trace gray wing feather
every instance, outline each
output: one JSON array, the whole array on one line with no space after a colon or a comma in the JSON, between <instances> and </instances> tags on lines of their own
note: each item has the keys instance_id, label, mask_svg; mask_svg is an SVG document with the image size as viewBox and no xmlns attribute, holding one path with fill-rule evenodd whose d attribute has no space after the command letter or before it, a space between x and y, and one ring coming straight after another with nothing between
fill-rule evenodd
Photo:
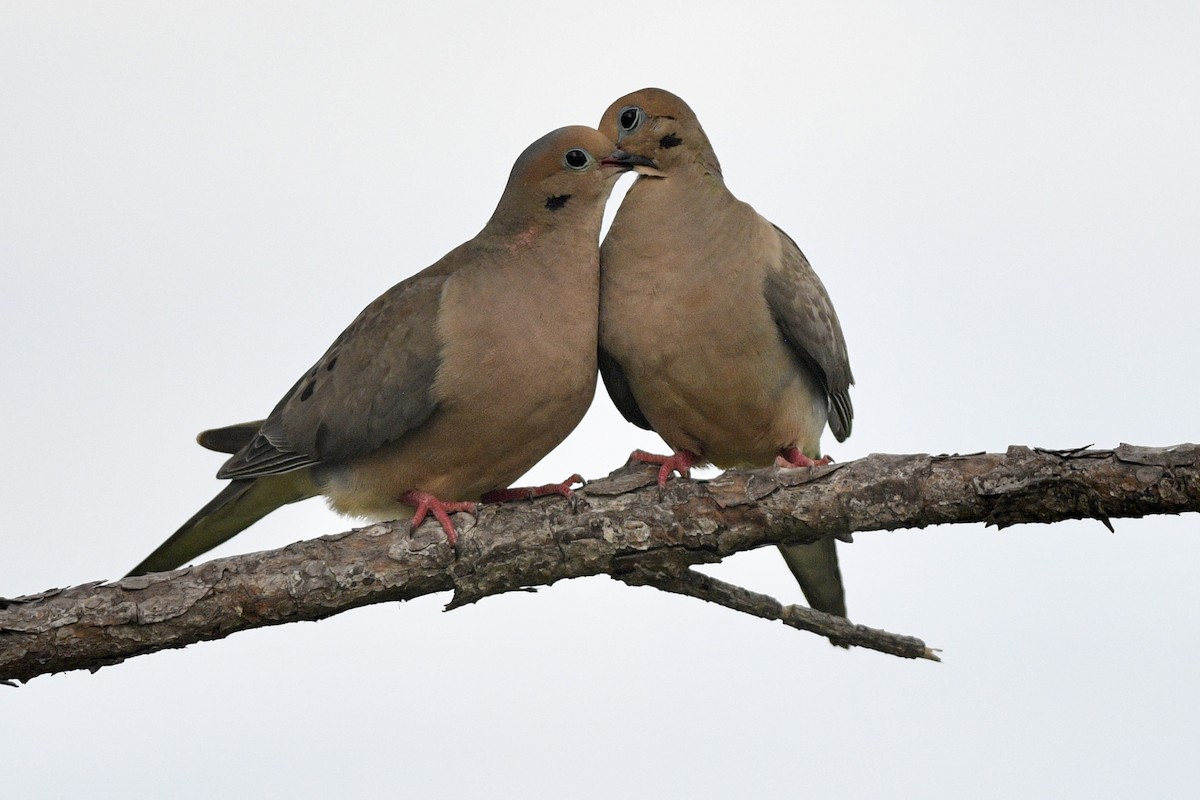
<instances>
[{"instance_id":1,"label":"gray wing feather","mask_svg":"<svg viewBox=\"0 0 1200 800\"><path fill-rule=\"evenodd\" d=\"M320 462L338 461L372 452L425 422L437 407L432 391L440 359L441 345L436 326L441 294L448 272L431 268L394 286L365 309L308 372L283 397L255 435L218 471L218 478L250 478L279 474Z\"/></svg>"},{"instance_id":2,"label":"gray wing feather","mask_svg":"<svg viewBox=\"0 0 1200 800\"><path fill-rule=\"evenodd\" d=\"M642 429L653 430L651 425L638 405L624 371L619 362L602 348L598 349L599 371L606 389L614 404L626 420Z\"/></svg>"},{"instance_id":3,"label":"gray wing feather","mask_svg":"<svg viewBox=\"0 0 1200 800\"><path fill-rule=\"evenodd\" d=\"M831 412L828 423L836 439L841 442L851 434L853 411L848 389L854 382L850 367L846 345L838 318L825 288L796 243L783 231L775 226L781 240L783 256L779 265L772 265L768 268L764 286L764 295L781 333L801 366L819 378L829 397Z\"/></svg>"}]
</instances>

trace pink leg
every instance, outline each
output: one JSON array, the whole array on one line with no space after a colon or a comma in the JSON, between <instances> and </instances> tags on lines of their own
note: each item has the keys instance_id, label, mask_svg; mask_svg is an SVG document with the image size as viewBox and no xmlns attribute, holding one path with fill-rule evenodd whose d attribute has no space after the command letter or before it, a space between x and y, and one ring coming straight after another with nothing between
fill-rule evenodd
<instances>
[{"instance_id":1,"label":"pink leg","mask_svg":"<svg viewBox=\"0 0 1200 800\"><path fill-rule=\"evenodd\" d=\"M483 495L482 500L488 503L501 503L516 500L526 500L551 495L559 495L569 498L573 495L571 487L576 483L583 484L583 478L578 474L574 474L561 483L555 483L534 487L521 487L501 489L488 492Z\"/></svg>"},{"instance_id":2,"label":"pink leg","mask_svg":"<svg viewBox=\"0 0 1200 800\"><path fill-rule=\"evenodd\" d=\"M806 467L823 466L832 463L832 459L828 456L813 460L805 455L797 448L793 446L785 449L776 459L776 465L780 467Z\"/></svg>"},{"instance_id":3,"label":"pink leg","mask_svg":"<svg viewBox=\"0 0 1200 800\"><path fill-rule=\"evenodd\" d=\"M476 509L476 503L472 502L450 501L443 501L428 493L420 490L410 490L400 497L400 502L414 506L416 510L411 522L412 529L417 528L424 520L428 513L432 512L443 528L449 541L453 546L457 541L457 534L448 513L462 511L474 513Z\"/></svg>"},{"instance_id":4,"label":"pink leg","mask_svg":"<svg viewBox=\"0 0 1200 800\"><path fill-rule=\"evenodd\" d=\"M699 456L687 450L680 450L669 456L653 454L640 450L636 450L629 456L629 462L635 462L660 465L658 476L658 485L661 487L665 485L672 472L678 472L680 476L685 478L689 477L691 467L703 463Z\"/></svg>"}]
</instances>

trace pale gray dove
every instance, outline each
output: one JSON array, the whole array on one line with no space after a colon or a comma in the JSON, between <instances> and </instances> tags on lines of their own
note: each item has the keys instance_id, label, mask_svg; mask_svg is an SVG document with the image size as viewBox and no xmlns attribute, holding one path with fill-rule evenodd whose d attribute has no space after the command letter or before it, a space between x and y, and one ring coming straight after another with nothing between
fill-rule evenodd
<instances>
[{"instance_id":1,"label":"pale gray dove","mask_svg":"<svg viewBox=\"0 0 1200 800\"><path fill-rule=\"evenodd\" d=\"M232 482L129 574L173 569L223 542L281 505L324 494L335 511L358 517L387 520L412 512L414 526L432 511L453 543L457 534L447 512L473 510L475 501L567 491L579 478L534 490L505 490L568 435L582 418L595 392L599 274L599 238L603 208L619 173L649 161L617 151L613 142L590 127L562 127L531 144L517 160L495 212L480 233L426 269L397 284L368 306L283 398L265 420L201 433L204 446L234 454L217 473Z\"/></svg>"},{"instance_id":2,"label":"pale gray dove","mask_svg":"<svg viewBox=\"0 0 1200 800\"><path fill-rule=\"evenodd\" d=\"M654 161L654 167L638 165L639 175L622 202L601 249L600 371L613 402L630 422L658 433L675 452L667 457L636 451L632 459L660 465L660 486L674 470L686 476L692 466L709 462L721 468L769 466L776 462L802 466L822 463L819 439L827 423L840 442L850 435L853 412L848 392L853 380L840 324L823 285L794 241L727 190L716 155L694 112L676 95L651 87L618 99L604 114L599 128L625 151ZM810 545L785 545L780 548L812 608L845 617L845 599L834 541L828 537Z\"/></svg>"}]
</instances>

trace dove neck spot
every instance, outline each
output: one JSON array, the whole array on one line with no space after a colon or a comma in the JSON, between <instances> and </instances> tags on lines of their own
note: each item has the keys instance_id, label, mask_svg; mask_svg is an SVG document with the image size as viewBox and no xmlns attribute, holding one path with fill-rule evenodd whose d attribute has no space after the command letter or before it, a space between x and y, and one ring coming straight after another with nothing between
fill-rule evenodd
<instances>
[{"instance_id":1,"label":"dove neck spot","mask_svg":"<svg viewBox=\"0 0 1200 800\"><path fill-rule=\"evenodd\" d=\"M683 140L674 133L669 133L661 138L659 142L659 147L662 149L669 149L682 144Z\"/></svg>"},{"instance_id":2,"label":"dove neck spot","mask_svg":"<svg viewBox=\"0 0 1200 800\"><path fill-rule=\"evenodd\" d=\"M569 194L548 196L544 204L546 209L553 212L563 208L571 197L570 193Z\"/></svg>"}]
</instances>

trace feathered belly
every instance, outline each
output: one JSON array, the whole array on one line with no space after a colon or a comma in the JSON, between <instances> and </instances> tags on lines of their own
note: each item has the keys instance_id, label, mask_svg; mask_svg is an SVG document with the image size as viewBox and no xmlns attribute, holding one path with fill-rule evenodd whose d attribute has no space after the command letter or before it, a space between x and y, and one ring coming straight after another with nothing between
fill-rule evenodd
<instances>
[{"instance_id":1,"label":"feathered belly","mask_svg":"<svg viewBox=\"0 0 1200 800\"><path fill-rule=\"evenodd\" d=\"M807 452L819 449L819 439L829 411L823 391L811 385L792 363L775 359L741 359L715 363L710 359L696 358L663 363L660 370L635 381L637 402L656 431L675 449L688 449L721 468L769 466L783 449L794 446ZM750 370L747 364L770 364L768 369Z\"/></svg>"},{"instance_id":2,"label":"feathered belly","mask_svg":"<svg viewBox=\"0 0 1200 800\"><path fill-rule=\"evenodd\" d=\"M595 392L595 366L589 370L571 369L534 381L523 375L513 375L511 380L481 383L478 392L464 393L456 403L442 405L424 425L374 453L323 470L319 476L331 507L340 513L369 519L394 519L412 511L398 500L407 490L421 489L443 500L477 500L488 491L508 487L565 438L582 419Z\"/></svg>"}]
</instances>

